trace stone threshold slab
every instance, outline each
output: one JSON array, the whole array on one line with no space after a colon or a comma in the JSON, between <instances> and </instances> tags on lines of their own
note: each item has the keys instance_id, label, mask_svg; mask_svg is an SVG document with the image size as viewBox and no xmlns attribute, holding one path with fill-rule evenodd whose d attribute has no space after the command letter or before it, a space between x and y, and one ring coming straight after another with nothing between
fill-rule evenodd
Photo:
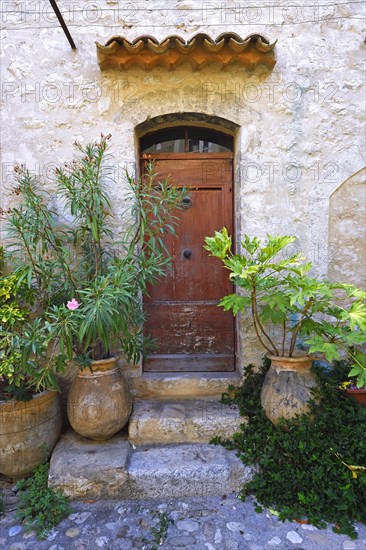
<instances>
[{"instance_id":1,"label":"stone threshold slab","mask_svg":"<svg viewBox=\"0 0 366 550\"><path fill-rule=\"evenodd\" d=\"M135 398L145 399L174 400L182 399L191 400L193 395L195 399L220 399L222 394L227 391L228 385L239 386L242 382L242 375L239 371L222 373L218 372L206 373L197 372L185 373L142 373L142 375L134 369L130 369L126 368L124 371L129 382L133 394Z\"/></svg>"},{"instance_id":2,"label":"stone threshold slab","mask_svg":"<svg viewBox=\"0 0 366 550\"><path fill-rule=\"evenodd\" d=\"M240 416L237 405L224 405L216 400L200 400L192 401L186 400L162 401L144 400L140 401L136 400L129 424L129 439L134 445L155 444L200 443L209 443L212 438L216 436L227 438L240 430L240 425L246 420Z\"/></svg>"},{"instance_id":3,"label":"stone threshold slab","mask_svg":"<svg viewBox=\"0 0 366 550\"><path fill-rule=\"evenodd\" d=\"M183 497L212 495L221 496L228 493L239 492L244 484L252 478L253 469L243 465L235 453L220 446L205 444L186 444L132 447L125 436L118 435L105 442L92 442L71 432L63 435L52 453L49 476L49 485L60 490L71 499L134 499Z\"/></svg>"}]
</instances>

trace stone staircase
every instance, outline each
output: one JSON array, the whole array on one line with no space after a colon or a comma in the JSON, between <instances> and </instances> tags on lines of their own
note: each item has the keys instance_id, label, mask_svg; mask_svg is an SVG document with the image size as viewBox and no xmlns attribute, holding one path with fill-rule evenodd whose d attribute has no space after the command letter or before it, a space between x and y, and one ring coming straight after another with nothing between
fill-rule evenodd
<instances>
[{"instance_id":1,"label":"stone staircase","mask_svg":"<svg viewBox=\"0 0 366 550\"><path fill-rule=\"evenodd\" d=\"M240 425L244 420L234 406L221 405L218 401L210 400L182 401L136 401L130 421L128 434L119 433L110 440L102 442L91 441L72 432L64 434L54 450L51 460L49 485L59 489L71 499L87 499L107 498L130 499L159 498L220 495L239 491L245 482L251 479L254 470L244 466L234 452L228 451L219 445L212 445L208 443L216 434L227 438L239 430Z\"/></svg>"}]
</instances>

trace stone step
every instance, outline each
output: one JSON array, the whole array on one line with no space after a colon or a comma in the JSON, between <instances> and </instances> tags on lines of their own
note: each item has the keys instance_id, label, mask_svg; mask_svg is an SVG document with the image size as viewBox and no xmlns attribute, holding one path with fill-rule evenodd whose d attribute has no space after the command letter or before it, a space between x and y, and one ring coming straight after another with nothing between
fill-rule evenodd
<instances>
[{"instance_id":1,"label":"stone step","mask_svg":"<svg viewBox=\"0 0 366 550\"><path fill-rule=\"evenodd\" d=\"M244 420L240 415L236 405L224 405L215 400L202 400L148 401L135 401L132 415L129 424L129 439L134 445L154 444L201 443L208 443L214 436L229 437L239 430Z\"/></svg>"},{"instance_id":2,"label":"stone step","mask_svg":"<svg viewBox=\"0 0 366 550\"><path fill-rule=\"evenodd\" d=\"M163 400L184 399L192 399L192 395L197 399L215 399L219 400L222 394L227 391L228 385L239 387L242 382L242 373L238 371L230 372L178 372L174 373L144 372L141 375L140 367L125 366L124 371L129 382L130 387L135 398L144 399L159 399Z\"/></svg>"},{"instance_id":3,"label":"stone step","mask_svg":"<svg viewBox=\"0 0 366 550\"><path fill-rule=\"evenodd\" d=\"M134 449L125 437L118 435L105 442L92 442L71 432L63 435L52 453L49 476L49 485L60 490L71 499L87 499L110 498L129 499L162 498L215 495L220 496L241 490L242 486L252 478L253 469L243 465L235 453L220 446L205 444L186 444L151 446L142 446Z\"/></svg>"},{"instance_id":4,"label":"stone step","mask_svg":"<svg viewBox=\"0 0 366 550\"><path fill-rule=\"evenodd\" d=\"M235 453L227 450L221 446L202 444L180 444L169 446L156 446L148 448L140 448L132 453L128 469L129 479L123 493L125 498L165 498L214 495L218 496L234 492L240 491L244 483L251 479L252 470L244 466Z\"/></svg>"}]
</instances>

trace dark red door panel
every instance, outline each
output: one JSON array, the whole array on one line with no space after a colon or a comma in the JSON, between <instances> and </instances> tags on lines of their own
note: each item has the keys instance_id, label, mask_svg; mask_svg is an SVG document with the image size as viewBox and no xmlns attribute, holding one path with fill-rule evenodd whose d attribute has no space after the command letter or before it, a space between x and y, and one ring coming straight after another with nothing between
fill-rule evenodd
<instances>
[{"instance_id":1,"label":"dark red door panel","mask_svg":"<svg viewBox=\"0 0 366 550\"><path fill-rule=\"evenodd\" d=\"M233 291L228 278L228 272L222 266L222 262L216 258L212 258L203 248L204 238L225 226L231 234L233 229L232 214L232 159L186 159L160 159L156 161L156 170L161 175L170 175L175 185L191 187L190 200L179 213L179 224L176 235L167 237L166 244L172 258L172 266L167 275L158 283L149 288L149 297L144 300L144 308L147 319L144 331L156 339L157 348L144 359L144 370L158 372L205 371L235 371L235 343L234 322L232 314L223 311L217 304L224 295Z\"/></svg>"}]
</instances>

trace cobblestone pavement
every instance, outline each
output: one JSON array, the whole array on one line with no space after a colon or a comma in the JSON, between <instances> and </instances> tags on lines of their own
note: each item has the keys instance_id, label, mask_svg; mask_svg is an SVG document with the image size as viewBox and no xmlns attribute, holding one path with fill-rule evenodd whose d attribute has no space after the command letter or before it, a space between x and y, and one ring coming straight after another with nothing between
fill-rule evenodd
<instances>
[{"instance_id":1,"label":"cobblestone pavement","mask_svg":"<svg viewBox=\"0 0 366 550\"><path fill-rule=\"evenodd\" d=\"M250 498L243 502L235 496L188 498L166 500L122 501L89 501L72 503L73 512L42 540L37 540L34 532L28 532L15 520L15 511L16 495L9 486L6 496L6 513L0 517L0 548L6 550L125 550L135 549L148 550L168 549L199 550L260 550L264 549L331 550L366 550L366 526L357 524L358 540L351 540L348 536L335 534L330 527L324 530L319 530L312 526L293 522L282 523L267 510L259 514L254 510L254 501ZM168 519L166 529L162 529L164 541L161 545L153 540L160 538L154 534L162 525L164 518Z\"/></svg>"}]
</instances>

